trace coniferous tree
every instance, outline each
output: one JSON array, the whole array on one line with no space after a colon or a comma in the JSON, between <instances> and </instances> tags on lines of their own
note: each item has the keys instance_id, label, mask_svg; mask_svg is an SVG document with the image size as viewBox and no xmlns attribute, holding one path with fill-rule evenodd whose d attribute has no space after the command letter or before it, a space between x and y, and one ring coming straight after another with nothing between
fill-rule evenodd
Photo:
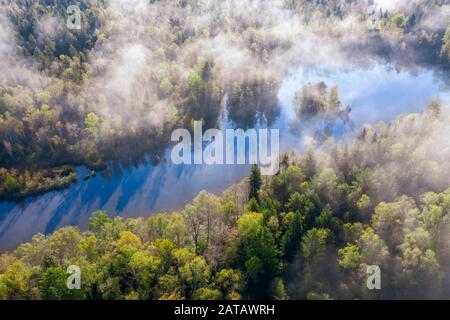
<instances>
[{"instance_id":1,"label":"coniferous tree","mask_svg":"<svg viewBox=\"0 0 450 320\"><path fill-rule=\"evenodd\" d=\"M251 167L249 179L249 199L255 198L259 203L259 197L258 193L261 187L262 183L261 173L259 167L255 164L251 166Z\"/></svg>"}]
</instances>

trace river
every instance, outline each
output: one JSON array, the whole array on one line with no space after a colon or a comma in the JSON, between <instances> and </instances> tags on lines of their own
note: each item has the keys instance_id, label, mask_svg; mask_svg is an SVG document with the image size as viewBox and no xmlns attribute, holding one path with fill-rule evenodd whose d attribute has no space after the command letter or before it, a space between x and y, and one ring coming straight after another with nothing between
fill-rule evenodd
<instances>
[{"instance_id":1,"label":"river","mask_svg":"<svg viewBox=\"0 0 450 320\"><path fill-rule=\"evenodd\" d=\"M87 227L90 214L99 209L107 210L112 214L126 217L147 216L157 212L166 212L181 209L195 197L202 189L218 194L247 175L249 169L247 165L174 165L170 160L170 150L167 150L165 159L156 165L146 164L136 168L119 170L107 176L101 173L86 181L82 178L89 172L84 168L78 168L79 182L62 191L57 191L26 199L18 203L0 202L0 251L13 250L18 244L31 240L31 236L39 232L47 234L62 226L76 225L83 229ZM390 120L401 114L422 111L433 98L440 98L445 101L450 101L448 90L443 81L435 77L432 71L426 70L413 74L406 72L398 72L386 66L376 66L369 69L358 69L341 71L293 69L283 80L278 95L281 112L280 116L273 126L280 129L280 144L282 151L294 148L302 151L308 134L300 136L289 133L286 126L295 116L292 106L292 100L296 91L309 82L313 83L323 81L329 86L338 85L342 103L352 107L351 117L355 126L355 133L363 124ZM353 132L341 132L340 135L351 135Z\"/></svg>"}]
</instances>

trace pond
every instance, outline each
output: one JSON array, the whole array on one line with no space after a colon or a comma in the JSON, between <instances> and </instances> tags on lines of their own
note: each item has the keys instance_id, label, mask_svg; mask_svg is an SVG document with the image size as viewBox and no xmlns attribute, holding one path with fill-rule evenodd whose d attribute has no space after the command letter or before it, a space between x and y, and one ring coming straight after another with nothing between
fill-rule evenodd
<instances>
[{"instance_id":1,"label":"pond","mask_svg":"<svg viewBox=\"0 0 450 320\"><path fill-rule=\"evenodd\" d=\"M39 232L47 234L62 226L76 225L83 229L87 227L90 214L96 210L102 209L126 217L147 216L157 212L168 212L181 209L188 203L202 190L219 194L232 184L238 182L248 174L249 165L174 165L170 159L170 150L167 150L165 159L156 165L147 164L131 169L123 169L108 177L100 173L85 182L82 178L89 172L84 168L78 168L79 182L62 191L57 191L26 199L19 203L0 202L0 251L11 250L21 243L31 240L31 236ZM292 102L295 92L308 82L315 83L323 80L328 86L338 85L342 104L351 106L352 110L351 115L355 128L352 132L341 131L340 135L350 135L358 130L364 123L374 123L382 120L388 121L399 115L423 110L432 99L439 98L445 101L450 101L450 96L442 80L435 77L432 71L426 70L413 74L406 72L398 72L386 66L376 66L369 69L359 69L343 71L293 69L284 79L278 94L281 114L273 127L280 129L280 150L288 150L292 148L303 150L308 134L307 129L302 136L292 134L287 130L289 122L295 118Z\"/></svg>"}]
</instances>

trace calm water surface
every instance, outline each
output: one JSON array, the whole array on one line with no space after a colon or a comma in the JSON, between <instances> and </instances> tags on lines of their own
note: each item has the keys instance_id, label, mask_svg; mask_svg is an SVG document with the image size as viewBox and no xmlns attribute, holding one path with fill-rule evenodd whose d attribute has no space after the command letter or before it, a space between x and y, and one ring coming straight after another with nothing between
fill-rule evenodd
<instances>
[{"instance_id":1,"label":"calm water surface","mask_svg":"<svg viewBox=\"0 0 450 320\"><path fill-rule=\"evenodd\" d=\"M168 157L171 153L167 150L166 159L157 165L146 164L132 169L124 169L108 177L100 175L83 182L82 178L88 171L79 167L79 182L62 191L51 192L41 196L29 198L20 203L0 202L0 251L15 249L18 244L30 240L33 234L40 232L47 234L62 226L69 225L78 225L83 229L87 227L88 219L93 211L101 209L126 217L147 216L153 213L180 209L189 202L203 189L218 194L247 175L249 167L245 165L218 165L214 166L200 165L173 165ZM325 81L329 86L338 85L342 104L352 106L351 117L355 125L356 131L365 123L374 123L381 120L388 121L400 114L421 111L435 97L449 102L449 94L442 81L434 78L432 71L424 71L416 75L404 72L399 73L389 68L379 66L371 69L333 72L322 70L307 71L300 68L292 70L283 81L278 96L282 114L273 127L280 129L280 143L282 151L294 148L302 150L308 130L301 136L290 134L287 130L288 124L295 116L291 102L296 91L309 82ZM305 128L313 129L305 123Z\"/></svg>"}]
</instances>

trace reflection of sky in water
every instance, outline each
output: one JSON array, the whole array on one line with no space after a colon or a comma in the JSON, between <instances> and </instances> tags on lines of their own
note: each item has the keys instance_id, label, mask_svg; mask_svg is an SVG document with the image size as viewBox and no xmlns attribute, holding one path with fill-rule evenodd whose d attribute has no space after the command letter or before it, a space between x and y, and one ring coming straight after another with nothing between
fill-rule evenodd
<instances>
[{"instance_id":1,"label":"reflection of sky in water","mask_svg":"<svg viewBox=\"0 0 450 320\"><path fill-rule=\"evenodd\" d=\"M440 98L447 102L450 98L449 92L445 91L443 81L434 78L432 71L426 71L414 76L406 72L396 72L381 65L369 70L356 70L345 72L330 73L325 71L306 71L302 69L297 70L285 79L278 96L282 106L290 106L283 109L288 119L294 118L295 114L291 107L291 103L296 91L308 82L313 83L324 81L329 87L337 85L339 89L340 99L344 107L348 105L352 108L351 117L358 128L365 123L373 123L381 120L388 121L400 114L422 111L432 98Z\"/></svg>"},{"instance_id":2,"label":"reflection of sky in water","mask_svg":"<svg viewBox=\"0 0 450 320\"><path fill-rule=\"evenodd\" d=\"M375 123L379 121L389 121L401 114L407 114L424 110L430 101L435 98L439 98L446 103L450 102L450 93L441 80L435 78L432 71L424 71L416 75L406 72L398 72L385 66L378 66L369 70L360 69L349 71L331 72L316 69L312 70L297 69L290 73L284 80L278 95L279 100L282 107L282 115L277 125L281 128L286 128L289 123L296 118L292 103L295 93L308 83L317 83L321 81L325 82L328 87L338 86L340 98L343 107L349 105L352 109L350 116L357 132L365 123ZM281 140L282 149L288 149L294 146L299 149L303 149L317 128L317 125L313 126L309 123L300 123L300 128L303 132L302 136L296 136L285 133ZM336 136L342 136L346 131L342 122L338 121L333 131Z\"/></svg>"},{"instance_id":3,"label":"reflection of sky in water","mask_svg":"<svg viewBox=\"0 0 450 320\"><path fill-rule=\"evenodd\" d=\"M84 169L79 169L80 183L71 185L68 189L49 193L41 196L28 199L19 204L5 203L0 203L0 250L13 248L18 244L25 241L29 241L32 235L38 232L49 233L59 227L66 225L78 225L82 228L86 228L90 214L96 210L102 209L128 217L137 216L147 216L152 213L180 209L197 195L203 189L218 194L227 187L243 178L248 173L248 166L244 165L238 166L230 165L216 166L184 165L179 166L173 165L169 160L156 166L142 165L137 168L125 170L119 174L108 178L103 178L100 174L86 181L81 178L89 172Z\"/></svg>"},{"instance_id":4,"label":"reflection of sky in water","mask_svg":"<svg viewBox=\"0 0 450 320\"><path fill-rule=\"evenodd\" d=\"M95 210L104 209L127 217L134 216L147 216L152 213L180 209L204 189L218 194L227 187L243 178L248 172L248 166L236 165L228 165L206 166L194 165L176 166L169 161L163 162L156 166L142 165L137 168L124 170L107 178L103 177L101 173L95 177L86 181L81 180L87 171L79 168L80 183L71 185L68 189L28 199L19 204L7 203L0 203L0 250L12 249L22 242L30 240L32 235L38 232L48 233L63 225L78 225L82 228L86 228L90 214ZM351 116L357 128L364 123L390 120L399 114L421 111L432 98L439 97L450 100L448 93L442 94L440 82L434 80L431 72L424 72L415 77L407 73L399 73L378 67L371 70L356 70L348 72L327 73L318 71L308 72L299 69L285 78L278 95L282 108L282 115L273 127L280 128L280 147L285 150L294 146L301 148L301 143L306 137L301 138L286 132L287 124L295 115L291 107L291 102L295 92L308 82L324 81L329 85L338 85L342 104L352 106ZM342 131L342 127L336 129Z\"/></svg>"}]
</instances>

